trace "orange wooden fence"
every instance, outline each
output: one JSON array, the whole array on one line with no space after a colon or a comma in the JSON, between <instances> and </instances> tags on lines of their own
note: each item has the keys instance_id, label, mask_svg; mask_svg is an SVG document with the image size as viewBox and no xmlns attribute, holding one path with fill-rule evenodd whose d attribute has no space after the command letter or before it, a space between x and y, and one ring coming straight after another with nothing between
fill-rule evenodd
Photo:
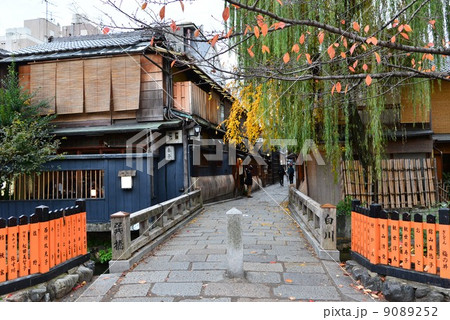
<instances>
[{"instance_id":1,"label":"orange wooden fence","mask_svg":"<svg viewBox=\"0 0 450 320\"><path fill-rule=\"evenodd\" d=\"M370 209L359 206L360 202L354 199L351 219L352 225L352 251L363 257L372 265L378 266L383 265L405 270L434 275L444 279L450 279L450 273L448 257L450 250L450 229L449 208L440 209L437 216L417 214L412 216L408 213L389 212L382 210L381 205L375 204L371 205Z\"/></svg>"},{"instance_id":2,"label":"orange wooden fence","mask_svg":"<svg viewBox=\"0 0 450 320\"><path fill-rule=\"evenodd\" d=\"M76 206L68 208L51 211L45 206L36 207L35 213L30 216L11 217L7 220L0 218L0 283L16 279L30 275L47 273L53 268L73 258L87 254L87 236L85 202L81 200L76 202Z\"/></svg>"}]
</instances>

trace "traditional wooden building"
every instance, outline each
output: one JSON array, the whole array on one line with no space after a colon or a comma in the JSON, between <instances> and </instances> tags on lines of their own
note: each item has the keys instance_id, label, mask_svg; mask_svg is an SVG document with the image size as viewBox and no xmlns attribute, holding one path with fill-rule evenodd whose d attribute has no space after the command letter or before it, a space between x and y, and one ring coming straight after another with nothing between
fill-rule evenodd
<instances>
[{"instance_id":1,"label":"traditional wooden building","mask_svg":"<svg viewBox=\"0 0 450 320\"><path fill-rule=\"evenodd\" d=\"M5 199L0 201L0 217L31 213L36 205L46 205L52 208L70 206L76 198L87 198L88 222L107 226L110 214L119 211L132 212L177 196L194 187L205 188L204 199L211 200L221 196L233 195L235 185L226 145L221 160L206 163L202 155L200 166L194 166L194 140L200 137L221 140L225 131L219 126L229 113L232 98L208 69L195 62L199 56L213 55L209 44L165 35L164 31L140 31L103 35L57 38L46 44L25 48L3 57L0 64L4 68L13 61L17 65L21 85L33 94L33 99L48 101L48 114L56 114L54 134L62 141L60 151L63 156L47 163L43 173L19 177ZM196 26L187 23L177 31L180 35L192 35Z\"/></svg>"}]
</instances>

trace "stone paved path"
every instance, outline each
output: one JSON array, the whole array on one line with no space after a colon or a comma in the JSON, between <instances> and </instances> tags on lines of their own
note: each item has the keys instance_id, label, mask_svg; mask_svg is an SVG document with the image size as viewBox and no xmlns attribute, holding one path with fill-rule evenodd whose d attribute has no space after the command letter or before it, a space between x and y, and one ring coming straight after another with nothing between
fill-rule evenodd
<instances>
[{"instance_id":1,"label":"stone paved path","mask_svg":"<svg viewBox=\"0 0 450 320\"><path fill-rule=\"evenodd\" d=\"M205 210L170 239L145 258L130 271L120 274L106 274L101 276L84 291L77 301L224 301L364 301L371 299L350 287L351 278L345 276L337 263L319 260L297 226L278 204L287 201L287 187L275 185L253 194L254 198L246 198L205 206ZM243 212L244 269L246 274L245 279L231 279L226 277L226 211L234 206Z\"/></svg>"}]
</instances>

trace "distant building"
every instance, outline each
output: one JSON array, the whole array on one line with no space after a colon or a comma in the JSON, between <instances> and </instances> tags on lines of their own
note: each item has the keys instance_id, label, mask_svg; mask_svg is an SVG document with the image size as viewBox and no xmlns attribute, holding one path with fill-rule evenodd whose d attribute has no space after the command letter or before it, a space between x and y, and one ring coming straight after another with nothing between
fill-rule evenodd
<instances>
[{"instance_id":1,"label":"distant building","mask_svg":"<svg viewBox=\"0 0 450 320\"><path fill-rule=\"evenodd\" d=\"M24 20L24 27L8 28L5 35L0 37L0 49L11 51L21 50L20 49L45 43L54 38L61 37L88 35L95 35L100 33L99 29L78 15L74 15L73 20L71 25L61 27L61 26L43 18Z\"/></svg>"}]
</instances>

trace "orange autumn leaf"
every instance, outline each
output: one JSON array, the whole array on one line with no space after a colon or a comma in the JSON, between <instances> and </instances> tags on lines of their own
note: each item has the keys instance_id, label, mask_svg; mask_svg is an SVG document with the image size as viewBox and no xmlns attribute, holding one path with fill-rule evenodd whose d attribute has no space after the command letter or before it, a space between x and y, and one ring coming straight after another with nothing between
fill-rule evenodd
<instances>
[{"instance_id":1,"label":"orange autumn leaf","mask_svg":"<svg viewBox=\"0 0 450 320\"><path fill-rule=\"evenodd\" d=\"M355 69L351 66L349 66L349 70L354 73L355 71Z\"/></svg>"},{"instance_id":2,"label":"orange autumn leaf","mask_svg":"<svg viewBox=\"0 0 450 320\"><path fill-rule=\"evenodd\" d=\"M110 30L108 27L104 27L102 30L103 35L104 34L107 34Z\"/></svg>"},{"instance_id":3,"label":"orange autumn leaf","mask_svg":"<svg viewBox=\"0 0 450 320\"><path fill-rule=\"evenodd\" d=\"M367 86L370 86L372 82L372 77L371 79L370 75L367 75L365 79L365 82Z\"/></svg>"},{"instance_id":4,"label":"orange autumn leaf","mask_svg":"<svg viewBox=\"0 0 450 320\"><path fill-rule=\"evenodd\" d=\"M368 68L367 64L363 64L362 68L365 72L366 70L367 72Z\"/></svg>"},{"instance_id":5,"label":"orange autumn leaf","mask_svg":"<svg viewBox=\"0 0 450 320\"><path fill-rule=\"evenodd\" d=\"M211 42L210 44L213 48L218 40L219 36L218 34L214 36L211 40Z\"/></svg>"},{"instance_id":6,"label":"orange autumn leaf","mask_svg":"<svg viewBox=\"0 0 450 320\"><path fill-rule=\"evenodd\" d=\"M365 52L367 49L366 45L362 44L361 46Z\"/></svg>"},{"instance_id":7,"label":"orange autumn leaf","mask_svg":"<svg viewBox=\"0 0 450 320\"><path fill-rule=\"evenodd\" d=\"M178 28L174 20L173 19L170 25L170 27L174 33Z\"/></svg>"},{"instance_id":8,"label":"orange autumn leaf","mask_svg":"<svg viewBox=\"0 0 450 320\"><path fill-rule=\"evenodd\" d=\"M407 24L404 25L404 30L407 32L411 32L412 30L412 28Z\"/></svg>"},{"instance_id":9,"label":"orange autumn leaf","mask_svg":"<svg viewBox=\"0 0 450 320\"><path fill-rule=\"evenodd\" d=\"M399 21L398 19L395 19L392 25L393 29L394 28L398 25Z\"/></svg>"},{"instance_id":10,"label":"orange autumn leaf","mask_svg":"<svg viewBox=\"0 0 450 320\"><path fill-rule=\"evenodd\" d=\"M200 34L200 30L198 29L197 28L194 32L194 37L198 37Z\"/></svg>"},{"instance_id":11,"label":"orange autumn leaf","mask_svg":"<svg viewBox=\"0 0 450 320\"><path fill-rule=\"evenodd\" d=\"M364 29L364 32L367 33L368 33L369 29L370 29L369 25L366 25Z\"/></svg>"},{"instance_id":12,"label":"orange autumn leaf","mask_svg":"<svg viewBox=\"0 0 450 320\"><path fill-rule=\"evenodd\" d=\"M322 30L318 35L319 44L322 44L324 40L324 38L325 34Z\"/></svg>"},{"instance_id":13,"label":"orange autumn leaf","mask_svg":"<svg viewBox=\"0 0 450 320\"><path fill-rule=\"evenodd\" d=\"M296 59L298 61L300 58L302 54L299 54Z\"/></svg>"},{"instance_id":14,"label":"orange autumn leaf","mask_svg":"<svg viewBox=\"0 0 450 320\"><path fill-rule=\"evenodd\" d=\"M436 70L436 66L434 64L431 68L431 71L435 72L434 71Z\"/></svg>"},{"instance_id":15,"label":"orange autumn leaf","mask_svg":"<svg viewBox=\"0 0 450 320\"><path fill-rule=\"evenodd\" d=\"M346 38L343 38L343 45L346 49L348 46L348 44Z\"/></svg>"},{"instance_id":16,"label":"orange autumn leaf","mask_svg":"<svg viewBox=\"0 0 450 320\"><path fill-rule=\"evenodd\" d=\"M346 25L345 24L346 21L343 19L340 21L342 25Z\"/></svg>"},{"instance_id":17,"label":"orange autumn leaf","mask_svg":"<svg viewBox=\"0 0 450 320\"><path fill-rule=\"evenodd\" d=\"M252 50L252 49L254 45L253 45L251 46L247 49L247 50L249 54L252 58L255 56Z\"/></svg>"},{"instance_id":18,"label":"orange autumn leaf","mask_svg":"<svg viewBox=\"0 0 450 320\"><path fill-rule=\"evenodd\" d=\"M290 60L290 56L288 52L286 52L283 57L283 61L286 65Z\"/></svg>"},{"instance_id":19,"label":"orange autumn leaf","mask_svg":"<svg viewBox=\"0 0 450 320\"><path fill-rule=\"evenodd\" d=\"M265 24L262 24L261 28L261 32L264 37L267 35L268 31L268 25L264 23Z\"/></svg>"},{"instance_id":20,"label":"orange autumn leaf","mask_svg":"<svg viewBox=\"0 0 450 320\"><path fill-rule=\"evenodd\" d=\"M427 54L426 56L426 60L427 59L431 61L435 60L434 59L434 56L431 54Z\"/></svg>"},{"instance_id":21,"label":"orange autumn leaf","mask_svg":"<svg viewBox=\"0 0 450 320\"><path fill-rule=\"evenodd\" d=\"M338 82L336 84L336 90L339 94L341 91L341 84L342 83Z\"/></svg>"},{"instance_id":22,"label":"orange autumn leaf","mask_svg":"<svg viewBox=\"0 0 450 320\"><path fill-rule=\"evenodd\" d=\"M229 19L230 15L230 12L229 7L225 7L222 14L223 19L225 22Z\"/></svg>"},{"instance_id":23,"label":"orange autumn leaf","mask_svg":"<svg viewBox=\"0 0 450 320\"><path fill-rule=\"evenodd\" d=\"M144 2L141 6L141 9L144 10L145 10L148 4L146 3L148 2Z\"/></svg>"},{"instance_id":24,"label":"orange autumn leaf","mask_svg":"<svg viewBox=\"0 0 450 320\"><path fill-rule=\"evenodd\" d=\"M165 15L165 6L163 6L160 10L159 15L161 20L164 19Z\"/></svg>"},{"instance_id":25,"label":"orange autumn leaf","mask_svg":"<svg viewBox=\"0 0 450 320\"><path fill-rule=\"evenodd\" d=\"M349 50L351 55L352 55L356 47L356 43L354 43L350 49L351 50Z\"/></svg>"},{"instance_id":26,"label":"orange autumn leaf","mask_svg":"<svg viewBox=\"0 0 450 320\"><path fill-rule=\"evenodd\" d=\"M274 24L274 26L275 30L279 29L283 29L285 27L285 23L283 22L278 22Z\"/></svg>"},{"instance_id":27,"label":"orange autumn leaf","mask_svg":"<svg viewBox=\"0 0 450 320\"><path fill-rule=\"evenodd\" d=\"M184 12L184 4L182 0L179 0L182 11Z\"/></svg>"},{"instance_id":28,"label":"orange autumn leaf","mask_svg":"<svg viewBox=\"0 0 450 320\"><path fill-rule=\"evenodd\" d=\"M329 54L330 59L333 59L335 56L335 50L333 46L334 45L330 45L327 50L328 56Z\"/></svg>"},{"instance_id":29,"label":"orange autumn leaf","mask_svg":"<svg viewBox=\"0 0 450 320\"><path fill-rule=\"evenodd\" d=\"M294 281L290 279L286 279L285 282L290 283L292 283Z\"/></svg>"},{"instance_id":30,"label":"orange autumn leaf","mask_svg":"<svg viewBox=\"0 0 450 320\"><path fill-rule=\"evenodd\" d=\"M237 4L232 4L233 7L237 9L240 9L240 6L236 5Z\"/></svg>"},{"instance_id":31,"label":"orange autumn leaf","mask_svg":"<svg viewBox=\"0 0 450 320\"><path fill-rule=\"evenodd\" d=\"M177 60L173 60L171 64L171 69L173 67L176 61Z\"/></svg>"},{"instance_id":32,"label":"orange autumn leaf","mask_svg":"<svg viewBox=\"0 0 450 320\"><path fill-rule=\"evenodd\" d=\"M154 38L155 40L154 35L151 39L150 44L150 46L153 46L154 44Z\"/></svg>"},{"instance_id":33,"label":"orange autumn leaf","mask_svg":"<svg viewBox=\"0 0 450 320\"><path fill-rule=\"evenodd\" d=\"M277 1L280 5L284 5L283 4L281 0L277 0Z\"/></svg>"},{"instance_id":34,"label":"orange autumn leaf","mask_svg":"<svg viewBox=\"0 0 450 320\"><path fill-rule=\"evenodd\" d=\"M404 25L403 24L398 27L398 32L402 32L404 28Z\"/></svg>"},{"instance_id":35,"label":"orange autumn leaf","mask_svg":"<svg viewBox=\"0 0 450 320\"><path fill-rule=\"evenodd\" d=\"M409 38L409 37L406 33L402 32L399 34L404 38L408 40Z\"/></svg>"},{"instance_id":36,"label":"orange autumn leaf","mask_svg":"<svg viewBox=\"0 0 450 320\"><path fill-rule=\"evenodd\" d=\"M334 84L331 90L331 95L333 95L336 88L336 84L335 86Z\"/></svg>"},{"instance_id":37,"label":"orange autumn leaf","mask_svg":"<svg viewBox=\"0 0 450 320\"><path fill-rule=\"evenodd\" d=\"M298 44L294 44L291 50L292 51L296 53L298 53L300 48L299 49L299 45Z\"/></svg>"},{"instance_id":38,"label":"orange autumn leaf","mask_svg":"<svg viewBox=\"0 0 450 320\"><path fill-rule=\"evenodd\" d=\"M392 42L390 43L395 43L396 41L396 36L393 36L390 41Z\"/></svg>"},{"instance_id":39,"label":"orange autumn leaf","mask_svg":"<svg viewBox=\"0 0 450 320\"><path fill-rule=\"evenodd\" d=\"M257 39L258 37L259 39L260 33L260 31L258 27L256 26L254 26L254 33Z\"/></svg>"},{"instance_id":40,"label":"orange autumn leaf","mask_svg":"<svg viewBox=\"0 0 450 320\"><path fill-rule=\"evenodd\" d=\"M346 53L344 52L342 52L340 53L341 57L345 59L346 57Z\"/></svg>"},{"instance_id":41,"label":"orange autumn leaf","mask_svg":"<svg viewBox=\"0 0 450 320\"><path fill-rule=\"evenodd\" d=\"M356 21L352 23L354 24L352 25L354 30L358 32L360 31L360 26Z\"/></svg>"},{"instance_id":42,"label":"orange autumn leaf","mask_svg":"<svg viewBox=\"0 0 450 320\"><path fill-rule=\"evenodd\" d=\"M312 64L312 61L310 55L311 54L305 53L305 57L306 57L308 63L311 64Z\"/></svg>"},{"instance_id":43,"label":"orange autumn leaf","mask_svg":"<svg viewBox=\"0 0 450 320\"><path fill-rule=\"evenodd\" d=\"M348 84L347 84L344 91L344 94L346 94L348 90Z\"/></svg>"},{"instance_id":44,"label":"orange autumn leaf","mask_svg":"<svg viewBox=\"0 0 450 320\"><path fill-rule=\"evenodd\" d=\"M268 47L264 45L262 45L262 53L266 53L264 52L270 53L270 51L269 47Z\"/></svg>"},{"instance_id":45,"label":"orange autumn leaf","mask_svg":"<svg viewBox=\"0 0 450 320\"><path fill-rule=\"evenodd\" d=\"M372 43L373 45L377 45L378 41L376 37L370 37L366 39L366 41L368 44Z\"/></svg>"},{"instance_id":46,"label":"orange autumn leaf","mask_svg":"<svg viewBox=\"0 0 450 320\"><path fill-rule=\"evenodd\" d=\"M226 36L226 38L228 38L232 35L233 29L232 27L227 33Z\"/></svg>"},{"instance_id":47,"label":"orange autumn leaf","mask_svg":"<svg viewBox=\"0 0 450 320\"><path fill-rule=\"evenodd\" d=\"M382 63L381 62L381 58L380 55L376 52L374 52L375 57L378 64Z\"/></svg>"},{"instance_id":48,"label":"orange autumn leaf","mask_svg":"<svg viewBox=\"0 0 450 320\"><path fill-rule=\"evenodd\" d=\"M356 60L353 64L353 68L357 68L356 67L358 64L359 60Z\"/></svg>"},{"instance_id":49,"label":"orange autumn leaf","mask_svg":"<svg viewBox=\"0 0 450 320\"><path fill-rule=\"evenodd\" d=\"M302 44L304 44L305 40L305 38L304 34L302 34L299 39L299 43Z\"/></svg>"},{"instance_id":50,"label":"orange autumn leaf","mask_svg":"<svg viewBox=\"0 0 450 320\"><path fill-rule=\"evenodd\" d=\"M429 23L432 27L434 30L435 26L435 22L437 21L433 20L430 20Z\"/></svg>"},{"instance_id":51,"label":"orange autumn leaf","mask_svg":"<svg viewBox=\"0 0 450 320\"><path fill-rule=\"evenodd\" d=\"M252 30L250 26L248 25L246 25L246 30L245 28L244 35L245 35L250 31Z\"/></svg>"}]
</instances>

